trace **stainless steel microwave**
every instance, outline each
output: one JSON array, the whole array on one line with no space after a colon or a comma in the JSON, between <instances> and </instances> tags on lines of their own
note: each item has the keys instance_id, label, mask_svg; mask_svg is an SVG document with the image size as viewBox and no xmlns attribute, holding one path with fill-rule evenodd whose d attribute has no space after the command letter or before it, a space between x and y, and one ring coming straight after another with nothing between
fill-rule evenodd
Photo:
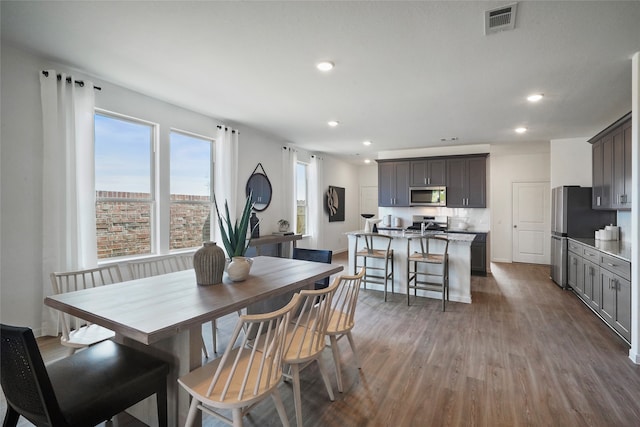
<instances>
[{"instance_id":1,"label":"stainless steel microwave","mask_svg":"<svg viewBox=\"0 0 640 427\"><path fill-rule=\"evenodd\" d=\"M410 206L446 206L446 187L442 186L435 186L433 187L410 187Z\"/></svg>"}]
</instances>

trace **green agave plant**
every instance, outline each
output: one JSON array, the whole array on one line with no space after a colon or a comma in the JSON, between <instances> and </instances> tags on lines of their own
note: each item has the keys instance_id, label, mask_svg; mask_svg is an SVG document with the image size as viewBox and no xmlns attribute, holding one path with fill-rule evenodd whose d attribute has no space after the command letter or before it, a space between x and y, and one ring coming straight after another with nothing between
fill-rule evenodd
<instances>
[{"instance_id":1,"label":"green agave plant","mask_svg":"<svg viewBox=\"0 0 640 427\"><path fill-rule=\"evenodd\" d=\"M252 197L251 193L247 198L240 220L236 220L232 225L227 201L225 199L225 213L226 217L222 217L218 208L217 201L214 194L214 204L221 234L222 241L229 257L244 256L251 242L251 238L246 239L250 218L250 214L253 208Z\"/></svg>"}]
</instances>

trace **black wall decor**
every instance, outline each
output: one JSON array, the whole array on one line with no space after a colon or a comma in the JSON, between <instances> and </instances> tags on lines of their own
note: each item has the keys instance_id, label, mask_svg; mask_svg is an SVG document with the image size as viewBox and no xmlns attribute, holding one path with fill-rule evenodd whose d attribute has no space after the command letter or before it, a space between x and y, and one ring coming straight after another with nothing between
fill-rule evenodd
<instances>
[{"instance_id":1,"label":"black wall decor","mask_svg":"<svg viewBox=\"0 0 640 427\"><path fill-rule=\"evenodd\" d=\"M329 215L329 222L345 221L345 188L339 187L329 186L328 190L325 195L325 208Z\"/></svg>"}]
</instances>

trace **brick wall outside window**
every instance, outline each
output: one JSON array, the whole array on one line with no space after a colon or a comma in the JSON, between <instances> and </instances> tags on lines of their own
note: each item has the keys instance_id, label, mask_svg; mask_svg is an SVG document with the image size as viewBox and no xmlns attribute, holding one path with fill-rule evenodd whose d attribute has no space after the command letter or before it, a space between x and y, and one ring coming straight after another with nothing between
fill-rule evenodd
<instances>
[{"instance_id":1,"label":"brick wall outside window","mask_svg":"<svg viewBox=\"0 0 640 427\"><path fill-rule=\"evenodd\" d=\"M151 254L151 203L146 201L105 201L104 198L135 199L150 199L150 194L119 192L96 191L96 223L98 254L98 259L145 254ZM171 203L171 214L170 249L177 249L197 247L201 246L204 240L209 240L209 225L210 204L197 202L208 201L208 197L204 196L180 195L172 195L171 201L180 201L186 203Z\"/></svg>"}]
</instances>

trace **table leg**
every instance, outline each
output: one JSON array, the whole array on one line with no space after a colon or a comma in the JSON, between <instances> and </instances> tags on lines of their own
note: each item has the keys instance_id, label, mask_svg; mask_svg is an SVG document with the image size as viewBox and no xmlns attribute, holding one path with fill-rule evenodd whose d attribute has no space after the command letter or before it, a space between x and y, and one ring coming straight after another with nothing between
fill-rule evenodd
<instances>
[{"instance_id":1,"label":"table leg","mask_svg":"<svg viewBox=\"0 0 640 427\"><path fill-rule=\"evenodd\" d=\"M183 390L177 382L177 378L202 365L201 344L201 326L199 325L191 329L182 331L176 335L148 346L127 338L117 337L117 341L166 360L170 362L172 367L167 378L167 384L168 426L185 426L190 401L188 393ZM155 395L131 407L126 411L148 425L157 425L157 412ZM194 427L201 427L201 412L195 422Z\"/></svg>"}]
</instances>

